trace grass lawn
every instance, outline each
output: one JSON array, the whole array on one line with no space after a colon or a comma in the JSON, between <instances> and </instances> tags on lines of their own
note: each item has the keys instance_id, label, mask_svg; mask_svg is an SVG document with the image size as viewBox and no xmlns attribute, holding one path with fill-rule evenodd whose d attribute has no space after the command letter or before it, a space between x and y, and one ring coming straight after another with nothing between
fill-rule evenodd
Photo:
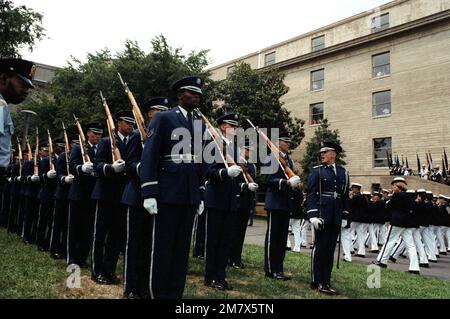
<instances>
[{"instance_id":1,"label":"grass lawn","mask_svg":"<svg viewBox=\"0 0 450 319\"><path fill-rule=\"evenodd\" d=\"M35 245L25 245L18 240L16 235L8 234L4 229L0 229L0 299L5 298L122 298L122 286L104 286L93 283L90 279L90 273L87 269L82 269L81 288L77 289L70 289L66 287L67 276L65 260L52 260L47 253L39 252ZM277 281L265 278L263 268L263 247L248 245L244 247L244 260L247 266L245 270L228 269L227 280L234 286L234 290L225 292L210 289L203 285L203 263L196 259L191 258L189 271L185 293L185 298L203 298L208 299L221 298L275 298L286 299L309 298L317 299L327 297L309 289L310 275L310 258L304 255L292 253L287 253L285 263L285 272L292 274L292 281ZM341 293L336 298L450 298L450 281L442 280L391 270L381 269L381 275L380 288L368 289L367 284L367 277L371 275L364 265L341 263L340 270L334 269L332 283ZM118 267L120 277L122 273L122 258Z\"/></svg>"}]
</instances>

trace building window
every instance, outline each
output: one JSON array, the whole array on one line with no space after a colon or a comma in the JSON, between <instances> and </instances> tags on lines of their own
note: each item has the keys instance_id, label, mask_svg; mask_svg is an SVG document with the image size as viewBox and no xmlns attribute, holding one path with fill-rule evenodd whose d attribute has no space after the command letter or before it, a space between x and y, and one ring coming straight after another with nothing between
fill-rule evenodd
<instances>
[{"instance_id":1,"label":"building window","mask_svg":"<svg viewBox=\"0 0 450 319\"><path fill-rule=\"evenodd\" d=\"M373 93L373 117L382 116L391 114L391 92L392 91L389 90L385 91Z\"/></svg>"},{"instance_id":2,"label":"building window","mask_svg":"<svg viewBox=\"0 0 450 319\"><path fill-rule=\"evenodd\" d=\"M325 48L325 35L321 35L321 36L313 38L311 41L312 51L317 51Z\"/></svg>"},{"instance_id":3,"label":"building window","mask_svg":"<svg viewBox=\"0 0 450 319\"><path fill-rule=\"evenodd\" d=\"M271 65L275 63L275 52L272 52L265 55L265 66L267 66Z\"/></svg>"},{"instance_id":4,"label":"building window","mask_svg":"<svg viewBox=\"0 0 450 319\"><path fill-rule=\"evenodd\" d=\"M227 76L229 75L235 70L236 66L234 65L230 66L227 68Z\"/></svg>"},{"instance_id":5,"label":"building window","mask_svg":"<svg viewBox=\"0 0 450 319\"><path fill-rule=\"evenodd\" d=\"M389 13L386 13L379 16L375 17L372 18L372 32L378 32L386 29L389 28Z\"/></svg>"},{"instance_id":6,"label":"building window","mask_svg":"<svg viewBox=\"0 0 450 319\"><path fill-rule=\"evenodd\" d=\"M372 56L372 65L373 77L378 77L388 75L390 74L390 52L387 52Z\"/></svg>"},{"instance_id":7,"label":"building window","mask_svg":"<svg viewBox=\"0 0 450 319\"><path fill-rule=\"evenodd\" d=\"M373 166L376 167L388 167L388 154L392 153L391 147L392 149L392 138L390 137L386 137L384 138L374 138L373 141L373 155L374 153L373 162Z\"/></svg>"},{"instance_id":8,"label":"building window","mask_svg":"<svg viewBox=\"0 0 450 319\"><path fill-rule=\"evenodd\" d=\"M324 117L324 106L323 102L318 103L312 104L310 106L310 124L313 125L320 124L322 121Z\"/></svg>"},{"instance_id":9,"label":"building window","mask_svg":"<svg viewBox=\"0 0 450 319\"><path fill-rule=\"evenodd\" d=\"M324 87L324 69L319 69L321 70L312 71L311 74L311 91L322 90Z\"/></svg>"}]
</instances>

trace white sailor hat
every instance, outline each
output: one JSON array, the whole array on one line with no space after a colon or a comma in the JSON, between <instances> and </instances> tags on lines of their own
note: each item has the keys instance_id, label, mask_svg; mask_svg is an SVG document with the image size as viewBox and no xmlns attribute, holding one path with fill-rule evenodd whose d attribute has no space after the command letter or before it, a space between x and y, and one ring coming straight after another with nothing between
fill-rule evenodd
<instances>
[{"instance_id":1,"label":"white sailor hat","mask_svg":"<svg viewBox=\"0 0 450 319\"><path fill-rule=\"evenodd\" d=\"M393 185L395 183L400 182L405 183L407 186L407 183L405 179L406 178L400 177L396 177L392 180L391 185Z\"/></svg>"},{"instance_id":2,"label":"white sailor hat","mask_svg":"<svg viewBox=\"0 0 450 319\"><path fill-rule=\"evenodd\" d=\"M428 192L424 189L417 189L417 193L426 193Z\"/></svg>"},{"instance_id":3,"label":"white sailor hat","mask_svg":"<svg viewBox=\"0 0 450 319\"><path fill-rule=\"evenodd\" d=\"M352 182L350 187L353 188L351 187L355 187L362 188L362 184L354 182Z\"/></svg>"},{"instance_id":4,"label":"white sailor hat","mask_svg":"<svg viewBox=\"0 0 450 319\"><path fill-rule=\"evenodd\" d=\"M372 194L368 191L364 191L360 193L363 195L367 195L369 196Z\"/></svg>"}]
</instances>

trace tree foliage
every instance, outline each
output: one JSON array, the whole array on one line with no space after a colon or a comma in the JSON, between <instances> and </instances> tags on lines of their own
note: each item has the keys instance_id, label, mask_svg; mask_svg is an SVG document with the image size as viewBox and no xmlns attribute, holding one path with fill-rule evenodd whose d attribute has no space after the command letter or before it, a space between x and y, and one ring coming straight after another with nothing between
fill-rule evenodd
<instances>
[{"instance_id":1,"label":"tree foliage","mask_svg":"<svg viewBox=\"0 0 450 319\"><path fill-rule=\"evenodd\" d=\"M24 47L28 47L28 50L32 51L35 42L41 40L45 37L45 30L42 25L42 15L25 6L14 7L12 1L6 0L0 0L0 57L20 57L19 50Z\"/></svg>"},{"instance_id":2,"label":"tree foliage","mask_svg":"<svg viewBox=\"0 0 450 319\"><path fill-rule=\"evenodd\" d=\"M321 141L332 141L341 146L341 143L338 130L330 130L330 125L327 119L324 119L321 123L316 129L314 134L311 139L307 142L306 147L306 151L303 157L300 161L301 166L303 170L301 175L302 181L306 186L308 176L312 167L320 164L319 154L320 146ZM337 157L337 164L342 165L346 164L343 158L345 158L345 149Z\"/></svg>"},{"instance_id":3,"label":"tree foliage","mask_svg":"<svg viewBox=\"0 0 450 319\"><path fill-rule=\"evenodd\" d=\"M164 36L160 35L151 40L152 48L148 54L140 48L136 42L126 40L123 50L114 54L107 49L87 55L86 62L82 62L72 57L67 66L57 71L53 80L49 86L37 89L33 94L29 102L20 105L20 109L29 109L34 111L39 115L33 120L33 124L47 128L57 136L62 134L61 121L65 121L66 125L73 123L73 113L77 116L83 125L93 121L105 121L104 111L100 98L99 92L102 91L113 114L122 109L130 110L130 104L118 77L117 73L120 73L134 95L139 105L143 104L149 98L159 96L169 97L174 105L176 98L170 88L174 81L186 75L197 75L205 79L208 79L208 72L204 70L208 63L206 50L183 55L180 49L171 47ZM23 124L21 113L15 113L15 121L19 135Z\"/></svg>"},{"instance_id":4,"label":"tree foliage","mask_svg":"<svg viewBox=\"0 0 450 319\"><path fill-rule=\"evenodd\" d=\"M274 71L268 71L262 72L251 69L250 65L245 63L239 63L226 79L215 84L212 95L216 100L220 100L224 102L222 106L214 110L214 114L221 114L232 111L240 113L242 127L250 127L245 119L250 119L254 125L263 128L267 128L269 134L271 128L278 128L289 133L293 140L293 148L297 147L300 143L304 136L304 120L292 116L290 111L283 107L283 102L279 99L290 90L284 83L284 74Z\"/></svg>"}]
</instances>

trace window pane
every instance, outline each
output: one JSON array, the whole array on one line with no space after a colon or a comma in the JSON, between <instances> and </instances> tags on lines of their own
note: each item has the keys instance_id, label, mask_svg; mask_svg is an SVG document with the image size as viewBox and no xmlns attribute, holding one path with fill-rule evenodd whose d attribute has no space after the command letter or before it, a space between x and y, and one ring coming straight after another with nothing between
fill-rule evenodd
<instances>
[{"instance_id":1,"label":"window pane","mask_svg":"<svg viewBox=\"0 0 450 319\"><path fill-rule=\"evenodd\" d=\"M387 13L380 16L372 18L372 32L375 32L383 30L389 28L389 13Z\"/></svg>"},{"instance_id":2,"label":"window pane","mask_svg":"<svg viewBox=\"0 0 450 319\"><path fill-rule=\"evenodd\" d=\"M267 66L275 63L275 52L272 52L265 55L265 66Z\"/></svg>"},{"instance_id":3,"label":"window pane","mask_svg":"<svg viewBox=\"0 0 450 319\"><path fill-rule=\"evenodd\" d=\"M390 91L384 91L382 92L378 92L373 94L373 116L375 116L386 115L391 114L391 96Z\"/></svg>"},{"instance_id":4,"label":"window pane","mask_svg":"<svg viewBox=\"0 0 450 319\"><path fill-rule=\"evenodd\" d=\"M390 54L391 53L388 52L377 55L374 55L372 59L373 71L373 77L377 77L386 75L390 74Z\"/></svg>"},{"instance_id":5,"label":"window pane","mask_svg":"<svg viewBox=\"0 0 450 319\"><path fill-rule=\"evenodd\" d=\"M311 125L318 124L323 120L323 118L324 108L323 103L317 103L315 104L311 104L310 107L311 120L310 123Z\"/></svg>"},{"instance_id":6,"label":"window pane","mask_svg":"<svg viewBox=\"0 0 450 319\"><path fill-rule=\"evenodd\" d=\"M379 138L373 139L373 155L374 153L373 162L373 166L376 167L388 167L388 161L387 159L388 153L391 154L391 141L392 141L391 137L386 137L388 138Z\"/></svg>"},{"instance_id":7,"label":"window pane","mask_svg":"<svg viewBox=\"0 0 450 319\"><path fill-rule=\"evenodd\" d=\"M312 39L312 51L316 51L324 48L325 46L325 36L323 35Z\"/></svg>"},{"instance_id":8,"label":"window pane","mask_svg":"<svg viewBox=\"0 0 450 319\"><path fill-rule=\"evenodd\" d=\"M390 54L388 51L387 53L383 53L378 55L374 55L373 58L373 65L374 67L389 64L390 62Z\"/></svg>"},{"instance_id":9,"label":"window pane","mask_svg":"<svg viewBox=\"0 0 450 319\"><path fill-rule=\"evenodd\" d=\"M324 85L324 69L320 69L322 70L319 70L311 72L311 91L323 89Z\"/></svg>"}]
</instances>

